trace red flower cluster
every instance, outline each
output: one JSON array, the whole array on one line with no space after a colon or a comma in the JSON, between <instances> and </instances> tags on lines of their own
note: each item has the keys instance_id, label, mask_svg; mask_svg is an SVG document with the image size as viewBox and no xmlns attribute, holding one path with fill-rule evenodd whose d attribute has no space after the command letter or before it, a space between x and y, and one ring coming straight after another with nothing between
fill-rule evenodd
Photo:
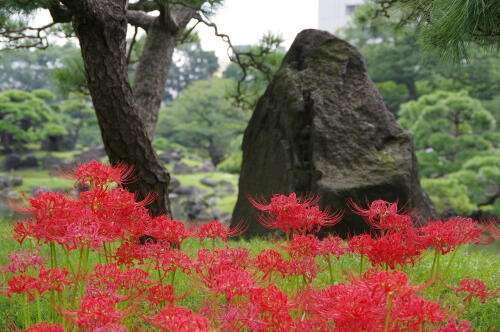
<instances>
[{"instance_id":1,"label":"red flower cluster","mask_svg":"<svg viewBox=\"0 0 500 332\"><path fill-rule=\"evenodd\" d=\"M485 303L487 298L496 293L492 291L488 291L488 287L483 281L479 279L474 279L466 278L461 280L458 287L454 288L458 297L460 293L466 293L467 295L463 300L464 303L468 302L471 298L476 297L480 299L481 303Z\"/></svg>"},{"instance_id":2,"label":"red flower cluster","mask_svg":"<svg viewBox=\"0 0 500 332\"><path fill-rule=\"evenodd\" d=\"M64 328L61 325L57 324L50 324L46 321L43 321L30 327L25 329L24 332L65 332Z\"/></svg>"},{"instance_id":3,"label":"red flower cluster","mask_svg":"<svg viewBox=\"0 0 500 332\"><path fill-rule=\"evenodd\" d=\"M373 265L383 267L387 266L392 269L396 269L396 265L404 266L408 264L414 265L415 261L419 258L424 249L422 242L415 231L401 231L397 232L392 232L380 237L374 239L368 235L361 235L353 237L349 242L349 247L352 253L363 255L367 257Z\"/></svg>"},{"instance_id":4,"label":"red flower cluster","mask_svg":"<svg viewBox=\"0 0 500 332\"><path fill-rule=\"evenodd\" d=\"M365 221L374 228L382 230L395 231L405 230L408 228L414 226L410 215L404 214L398 214L398 210L397 203L392 203L382 200L376 200L371 203L369 209L363 209L351 199L346 202L352 207L352 211L364 217Z\"/></svg>"},{"instance_id":5,"label":"red flower cluster","mask_svg":"<svg viewBox=\"0 0 500 332\"><path fill-rule=\"evenodd\" d=\"M432 222L419 229L422 234L422 238L426 247L433 246L441 251L443 255L457 248L458 246L472 243L476 245L484 243L482 236L484 229L479 226L477 221L474 221L470 218L455 217L455 218L444 222L440 221Z\"/></svg>"},{"instance_id":6,"label":"red flower cluster","mask_svg":"<svg viewBox=\"0 0 500 332\"><path fill-rule=\"evenodd\" d=\"M41 268L37 278L27 275L17 275L10 277L7 283L9 287L4 291L9 297L13 294L26 294L30 302L35 300L35 291L41 296L46 292L51 291L62 292L64 285L70 284L68 277L68 272L65 268L61 269L60 268L46 269L42 267Z\"/></svg>"},{"instance_id":7,"label":"red flower cluster","mask_svg":"<svg viewBox=\"0 0 500 332\"><path fill-rule=\"evenodd\" d=\"M47 193L30 200L26 211L33 214L32 218L17 224L15 234L21 244L28 237L35 239L39 245L50 244L50 269L45 268L45 259L39 256L41 250L25 250L9 255L11 262L4 270L12 274L1 292L13 298L19 295L29 303L39 296L51 298L41 300L53 305L48 320L29 327L31 315L24 313L26 331L62 331L64 326L70 330L101 331L236 331L396 331L468 332L472 330L468 321L457 323L445 307L424 297L425 286L412 286L405 273L398 271L383 271L371 268L355 277L352 272L345 272L349 282L335 283L334 271L331 256L341 260L346 253L361 256L360 264L366 256L373 266L392 269L415 263L424 250L434 247L436 256L432 270L437 272L440 253L444 254L466 243L482 244L482 229L473 220L459 218L415 228L409 215L401 214L396 204L378 200L366 210L351 202L353 209L364 217L369 224L382 232L373 237L367 234L352 237L345 246L342 239L333 236L321 240L311 233L341 221L342 213L331 215L317 208L318 198L298 199L295 194L273 196L269 204L250 201L267 215L260 219L269 228L282 230L292 237L286 244L278 243L274 249L265 248L256 256L251 256L248 248L216 247L216 239L226 242L229 237L242 234L248 226L243 222L231 229L215 220L204 224L197 230L186 228L184 223L165 216L151 217L145 207L155 196L151 195L137 203L134 196L120 186L130 180L133 169L123 165L112 167L94 162L79 166L73 177L91 188L76 199L55 193ZM466 278L453 288L457 295L466 294L464 303L477 296L483 302L494 293L480 280ZM190 255L180 249L192 247L192 239L199 239L203 247L206 239L211 239L211 249L203 248ZM180 306L193 293L204 301L197 304L188 303L190 308L202 306L197 312ZM318 274L329 269L331 282L324 289L324 275L317 278ZM294 291L288 295L282 287L287 282ZM183 283L175 280L176 275L181 274ZM62 325L53 325L55 321L65 321ZM64 259L57 257L63 251ZM69 269L61 267L64 261Z\"/></svg>"},{"instance_id":8,"label":"red flower cluster","mask_svg":"<svg viewBox=\"0 0 500 332\"><path fill-rule=\"evenodd\" d=\"M324 290L308 291L300 296L299 300L303 305L305 312L316 318L328 321L335 326L335 331L384 331L384 327L388 327L387 331L420 331L425 324L430 325L439 324L447 319L447 316L438 303L427 301L416 294L418 288L411 286L405 274L399 271L390 272L369 269L362 278L354 279L349 285L341 283Z\"/></svg>"},{"instance_id":9,"label":"red flower cluster","mask_svg":"<svg viewBox=\"0 0 500 332\"><path fill-rule=\"evenodd\" d=\"M19 273L25 273L29 269L37 270L43 266L47 260L47 259L39 256L39 250L32 250L26 247L24 250L20 249L16 252L11 252L8 256L11 262L5 267L5 271L12 274Z\"/></svg>"},{"instance_id":10,"label":"red flower cluster","mask_svg":"<svg viewBox=\"0 0 500 332\"><path fill-rule=\"evenodd\" d=\"M342 220L343 213L339 211L334 214L328 214L327 212L321 211L317 205L320 197L312 197L301 200L297 198L295 193L291 193L289 196L281 195L275 195L271 198L271 202L267 204L249 197L250 203L258 209L267 213L267 215L261 215L260 220L263 225L271 229L279 229L289 234L293 233L304 234L307 232L318 232L322 226L332 226Z\"/></svg>"},{"instance_id":11,"label":"red flower cluster","mask_svg":"<svg viewBox=\"0 0 500 332\"><path fill-rule=\"evenodd\" d=\"M232 228L232 229L227 226L225 226L217 220L213 220L213 221L203 224L197 233L197 237L199 237L202 242L206 239L215 239L219 238L226 243L229 237L235 237L240 235L245 232L249 225L246 222L242 221Z\"/></svg>"}]
</instances>

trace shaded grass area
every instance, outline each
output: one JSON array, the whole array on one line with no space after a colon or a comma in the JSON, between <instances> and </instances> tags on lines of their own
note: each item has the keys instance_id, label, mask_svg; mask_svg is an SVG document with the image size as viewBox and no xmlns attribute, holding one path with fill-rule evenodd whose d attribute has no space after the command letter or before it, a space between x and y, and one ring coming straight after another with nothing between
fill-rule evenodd
<instances>
[{"instance_id":1,"label":"shaded grass area","mask_svg":"<svg viewBox=\"0 0 500 332\"><path fill-rule=\"evenodd\" d=\"M73 188L74 182L57 175L52 174L50 171L42 169L30 169L26 170L0 171L0 176L5 175L10 177L15 176L23 176L23 184L12 189L18 190L30 197L33 187L38 186L45 187L51 190L60 190L65 191ZM209 192L213 189L200 183L200 179L209 178L215 181L220 181L224 180L230 182L236 190L238 182L238 175L220 172L201 172L203 173L184 174L174 175L180 181L182 186L196 186ZM222 196L216 201L215 205L220 211L230 213L233 209L237 199L236 194ZM51 153L55 156L67 160L71 160L72 155L77 152L57 152ZM47 152L36 152L37 157L43 157Z\"/></svg>"},{"instance_id":2,"label":"shaded grass area","mask_svg":"<svg viewBox=\"0 0 500 332\"><path fill-rule=\"evenodd\" d=\"M27 194L31 194L33 186L39 186L46 187L52 190L60 189L65 190L73 188L74 182L52 174L47 170L37 170L33 169L31 170L20 170L0 173L0 175L5 175L14 176L18 175L23 177L23 184L18 187L13 188Z\"/></svg>"},{"instance_id":3,"label":"shaded grass area","mask_svg":"<svg viewBox=\"0 0 500 332\"><path fill-rule=\"evenodd\" d=\"M499 290L500 252L494 246L482 247L467 246L460 248L455 257L452 265L446 269L452 255L448 254L442 257L442 279L444 284L450 286L457 286L460 280L465 277L478 278L484 281L492 290ZM462 304L460 299L456 297L454 291L440 285L425 288L422 292L425 297L430 300L438 301L453 308L460 319L466 319L471 321L474 331L496 331L500 324L500 304L497 298L489 298L486 303L482 304L475 298L468 308ZM174 285L177 295L186 295L177 305L187 307L192 310L198 310L205 301L210 301L199 288L192 286L199 284L178 270ZM8 324L22 325L23 300L15 296L11 299L0 293L0 331L8 330ZM217 242L217 246L244 247L249 249L251 257L255 257L264 249L273 249L281 251L285 243L278 239L270 239L257 238L250 240L230 241L226 244L221 241ZM348 276L357 275L359 268L359 259L345 254L339 261L334 260L333 268L335 283L348 282ZM409 277L414 285L424 284L428 278L433 260L433 253L429 251L416 263L415 267L407 267L403 270ZM7 254L21 246L10 237L12 224L0 221L0 265L5 266L8 262ZM182 248L192 259L196 257L197 250L204 247L212 248L211 242L206 243L203 247L197 239L188 239L183 244ZM317 262L322 266L322 270L311 285L314 287L327 287L330 283L330 276L324 261L318 258ZM298 283L294 279L290 280L283 279L276 282L279 288L290 295L294 294ZM4 287L8 276L3 271L0 280L0 287ZM70 257L73 265L78 261L78 255L75 251ZM32 247L36 244L27 240L21 248ZM91 254L90 258L93 265L98 262L95 254ZM62 250L58 250L58 255L64 262L64 255ZM48 257L48 248L44 248L43 256ZM46 308L47 303L44 299L41 306ZM366 261L364 270L368 268ZM32 320L36 318L33 313ZM48 310L44 309L42 313Z\"/></svg>"}]
</instances>

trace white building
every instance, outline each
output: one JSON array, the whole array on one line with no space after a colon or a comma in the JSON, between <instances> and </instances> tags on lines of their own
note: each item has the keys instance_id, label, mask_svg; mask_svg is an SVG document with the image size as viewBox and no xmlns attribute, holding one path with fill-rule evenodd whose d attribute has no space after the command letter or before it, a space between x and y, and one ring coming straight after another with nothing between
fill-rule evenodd
<instances>
[{"instance_id":1,"label":"white building","mask_svg":"<svg viewBox=\"0 0 500 332\"><path fill-rule=\"evenodd\" d=\"M319 22L318 26L320 30L325 30L331 32L336 32L336 30L342 27L345 27L349 21L350 17L352 13L358 5L362 4L365 0L319 0Z\"/></svg>"}]
</instances>

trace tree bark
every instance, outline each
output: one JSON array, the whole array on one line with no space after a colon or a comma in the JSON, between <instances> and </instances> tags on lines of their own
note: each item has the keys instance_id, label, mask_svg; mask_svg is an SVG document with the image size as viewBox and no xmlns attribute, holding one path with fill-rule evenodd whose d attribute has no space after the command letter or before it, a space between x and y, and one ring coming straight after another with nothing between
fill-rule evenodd
<instances>
[{"instance_id":1,"label":"tree bark","mask_svg":"<svg viewBox=\"0 0 500 332\"><path fill-rule=\"evenodd\" d=\"M124 162L135 167L137 178L135 182L126 185L128 189L137 194L139 199L143 198L152 191L158 194L157 200L147 207L155 215L169 212L169 201L167 189L170 177L159 161L153 149L144 122L140 115L128 78L125 53L127 24L125 1L107 0L66 0L62 2L73 12L72 22L74 29L80 42L85 68L88 86L96 112L106 151L112 164Z\"/></svg>"},{"instance_id":2,"label":"tree bark","mask_svg":"<svg viewBox=\"0 0 500 332\"><path fill-rule=\"evenodd\" d=\"M140 116L145 124L147 136L152 140L158 117L159 110L165 87L166 79L172 61L172 57L176 44L177 35L166 29L158 17L149 28L143 51L140 58L136 73L134 88L134 94L139 110Z\"/></svg>"},{"instance_id":3,"label":"tree bark","mask_svg":"<svg viewBox=\"0 0 500 332\"><path fill-rule=\"evenodd\" d=\"M150 25L146 29L147 35L143 51L140 58L136 73L134 88L134 96L139 109L139 114L145 124L148 137L152 140L158 117L159 109L164 91L168 72L172 62L172 56L178 40L190 20L196 12L194 9L186 7L176 7L169 12L167 6L163 6L158 17L154 19Z\"/></svg>"}]
</instances>

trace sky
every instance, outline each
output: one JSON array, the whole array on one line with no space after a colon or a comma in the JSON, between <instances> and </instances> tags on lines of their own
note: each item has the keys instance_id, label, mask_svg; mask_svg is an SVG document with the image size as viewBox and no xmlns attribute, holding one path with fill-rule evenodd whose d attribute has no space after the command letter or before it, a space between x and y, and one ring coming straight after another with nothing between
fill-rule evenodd
<instances>
[{"instance_id":1,"label":"sky","mask_svg":"<svg viewBox=\"0 0 500 332\"><path fill-rule=\"evenodd\" d=\"M281 35L285 41L283 46L289 47L298 33L304 29L318 27L318 0L225 0L224 6L217 11L215 16L211 17L212 21L217 24L220 32L230 36L233 45L240 45L257 44L260 38L267 32L272 32ZM225 63L229 61L227 57L227 44L214 35L213 29L199 24L197 29L202 42L203 49L209 51L215 51L221 63ZM42 25L51 21L49 13L46 11L39 14L35 19L35 24Z\"/></svg>"},{"instance_id":2,"label":"sky","mask_svg":"<svg viewBox=\"0 0 500 332\"><path fill-rule=\"evenodd\" d=\"M231 40L234 45L240 45L257 44L260 38L267 32L271 32L279 34L285 39L284 47L288 48L291 44L296 36L302 30L310 28L317 28L318 24L318 0L225 0L225 5L217 11L216 15L210 19L217 24L220 32L228 34ZM219 58L227 57L226 53L227 45L213 34L213 29L205 27L199 28L199 34L202 41L202 45L205 50L214 50Z\"/></svg>"}]
</instances>

